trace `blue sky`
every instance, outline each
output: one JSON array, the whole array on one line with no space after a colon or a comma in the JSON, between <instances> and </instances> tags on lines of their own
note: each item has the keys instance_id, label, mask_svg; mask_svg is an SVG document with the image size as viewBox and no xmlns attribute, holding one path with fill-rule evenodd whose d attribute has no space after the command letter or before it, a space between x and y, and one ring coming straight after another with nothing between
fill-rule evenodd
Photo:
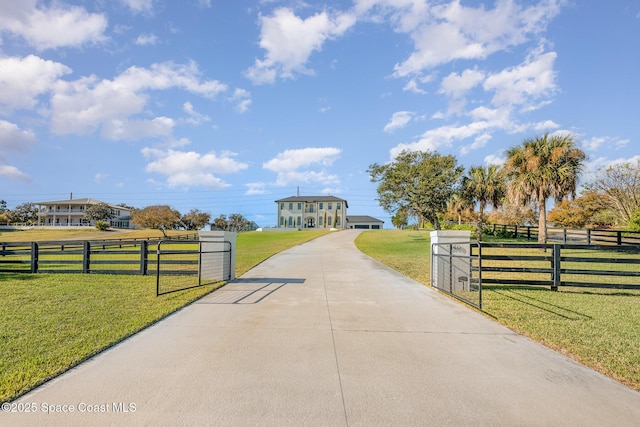
<instances>
[{"instance_id":1,"label":"blue sky","mask_svg":"<svg viewBox=\"0 0 640 427\"><path fill-rule=\"evenodd\" d=\"M392 224L376 200L376 186L365 172L369 164L389 162L400 150L431 150L454 155L462 166L502 163L505 149L546 132L571 132L589 157L584 181L597 168L640 158L638 104L640 97L640 3L636 0L597 1L557 0L444 1L410 0L296 1L146 0L76 1L0 0L0 197L12 208L22 203L84 197L141 207L166 203L185 213L194 208L216 215L240 213L262 226L275 225L276 199L300 194L330 194L349 200L349 213L372 215Z\"/></svg>"}]
</instances>

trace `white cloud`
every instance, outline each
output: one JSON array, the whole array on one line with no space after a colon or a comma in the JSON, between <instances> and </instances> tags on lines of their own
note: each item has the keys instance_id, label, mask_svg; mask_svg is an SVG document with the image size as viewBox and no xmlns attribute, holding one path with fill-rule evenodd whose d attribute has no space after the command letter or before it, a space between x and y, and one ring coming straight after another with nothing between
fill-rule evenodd
<instances>
[{"instance_id":1,"label":"white cloud","mask_svg":"<svg viewBox=\"0 0 640 427\"><path fill-rule=\"evenodd\" d=\"M136 13L145 12L150 12L153 7L153 0L120 0L124 5Z\"/></svg>"},{"instance_id":2,"label":"white cloud","mask_svg":"<svg viewBox=\"0 0 640 427\"><path fill-rule=\"evenodd\" d=\"M208 122L212 119L206 115L204 115L195 111L193 105L189 102L185 102L183 105L183 110L190 116L186 120L187 123L195 125L199 125L204 122Z\"/></svg>"},{"instance_id":3,"label":"white cloud","mask_svg":"<svg viewBox=\"0 0 640 427\"><path fill-rule=\"evenodd\" d=\"M486 74L476 69L468 69L459 74L453 72L442 80L440 92L445 94L449 97L455 99L463 97L467 92L484 80Z\"/></svg>"},{"instance_id":4,"label":"white cloud","mask_svg":"<svg viewBox=\"0 0 640 427\"><path fill-rule=\"evenodd\" d=\"M0 15L0 34L7 32L21 37L28 43L39 50L71 46L80 46L86 43L93 43L105 41L104 31L107 27L107 18L100 14L89 13L82 7L65 5L55 1L50 7L43 6L39 7L37 0L27 0L13 1L7 0L2 3L2 15Z\"/></svg>"},{"instance_id":5,"label":"white cloud","mask_svg":"<svg viewBox=\"0 0 640 427\"><path fill-rule=\"evenodd\" d=\"M255 183L248 183L244 185L248 188L244 195L260 195L267 194L266 185L266 183L257 182Z\"/></svg>"},{"instance_id":6,"label":"white cloud","mask_svg":"<svg viewBox=\"0 0 640 427\"><path fill-rule=\"evenodd\" d=\"M485 164L489 166L493 165L500 166L504 164L506 160L503 156L493 154L485 157L484 160Z\"/></svg>"},{"instance_id":7,"label":"white cloud","mask_svg":"<svg viewBox=\"0 0 640 427\"><path fill-rule=\"evenodd\" d=\"M630 141L627 139L622 139L610 137L593 137L586 140L582 140L581 143L582 148L588 151L595 151L599 150L602 146L606 146L609 149L614 149L622 147L627 145Z\"/></svg>"},{"instance_id":8,"label":"white cloud","mask_svg":"<svg viewBox=\"0 0 640 427\"><path fill-rule=\"evenodd\" d=\"M38 103L37 97L50 91L55 82L63 75L71 73L71 69L60 63L43 59L37 56L31 55L24 57L0 57L0 111L8 112L18 109L33 109Z\"/></svg>"},{"instance_id":9,"label":"white cloud","mask_svg":"<svg viewBox=\"0 0 640 427\"><path fill-rule=\"evenodd\" d=\"M135 39L135 44L143 46L150 45L155 45L158 41L158 37L153 34L141 34Z\"/></svg>"},{"instance_id":10,"label":"white cloud","mask_svg":"<svg viewBox=\"0 0 640 427\"><path fill-rule=\"evenodd\" d=\"M560 125L555 122L551 120L547 120L533 124L533 128L537 131L541 131L545 132L550 130L552 129L556 129L560 127Z\"/></svg>"},{"instance_id":11,"label":"white cloud","mask_svg":"<svg viewBox=\"0 0 640 427\"><path fill-rule=\"evenodd\" d=\"M34 133L30 130L22 130L15 124L0 119L0 160L4 159L4 154L11 152L28 152L36 145L37 141Z\"/></svg>"},{"instance_id":12,"label":"white cloud","mask_svg":"<svg viewBox=\"0 0 640 427\"><path fill-rule=\"evenodd\" d=\"M465 155L472 151L485 147L490 140L492 139L492 135L488 133L484 133L475 138L473 143L469 145L461 147L460 151L461 155Z\"/></svg>"},{"instance_id":13,"label":"white cloud","mask_svg":"<svg viewBox=\"0 0 640 427\"><path fill-rule=\"evenodd\" d=\"M482 5L478 8L462 6L459 0L428 7L425 1L394 0L368 0L358 2L362 9L370 9L374 7L385 7L386 13L391 13L396 31L409 34L413 41L415 50L404 62L396 64L394 74L397 78L416 74L436 66L460 59L483 59L491 54L509 47L521 44L545 30L550 19L559 13L560 8L559 1L551 0L528 6L516 5L513 0L499 0L494 9L487 9Z\"/></svg>"},{"instance_id":14,"label":"white cloud","mask_svg":"<svg viewBox=\"0 0 640 427\"><path fill-rule=\"evenodd\" d=\"M178 187L203 186L218 190L231 186L216 175L235 173L248 168L247 164L235 160L236 153L226 151L219 154L213 152L202 154L192 151L163 150L145 147L142 151L144 157L151 160L144 170L149 173L156 173L166 176L166 182L169 187Z\"/></svg>"},{"instance_id":15,"label":"white cloud","mask_svg":"<svg viewBox=\"0 0 640 427\"><path fill-rule=\"evenodd\" d=\"M410 79L403 88L403 91L410 92L417 94L426 94L426 91L420 88L416 79Z\"/></svg>"},{"instance_id":16,"label":"white cloud","mask_svg":"<svg viewBox=\"0 0 640 427\"><path fill-rule=\"evenodd\" d=\"M244 113L248 111L252 103L251 96L250 92L244 89L236 88L233 94L229 100L236 104L236 111L241 112L239 113Z\"/></svg>"},{"instance_id":17,"label":"white cloud","mask_svg":"<svg viewBox=\"0 0 640 427\"><path fill-rule=\"evenodd\" d=\"M326 184L338 183L340 179L335 175L329 174L324 168L331 166L338 158L342 150L334 147L311 147L307 148L286 150L280 153L274 158L264 163L262 168L277 172L277 176L276 185L283 186L293 183L307 183L312 182ZM312 167L321 169L320 171L316 170L311 170Z\"/></svg>"},{"instance_id":18,"label":"white cloud","mask_svg":"<svg viewBox=\"0 0 640 427\"><path fill-rule=\"evenodd\" d=\"M548 97L554 94L557 89L555 82L554 62L557 56L555 52L542 53L538 50L529 56L524 63L514 67L508 68L498 73L488 76L483 85L485 90L496 92L491 102L497 106L502 105L527 104L542 97Z\"/></svg>"},{"instance_id":19,"label":"white cloud","mask_svg":"<svg viewBox=\"0 0 640 427\"><path fill-rule=\"evenodd\" d=\"M494 123L482 120L463 125L455 126L456 125L444 126L429 130L422 134L418 141L411 143L401 143L394 147L390 151L391 157L394 158L404 150L413 151L436 151L442 147L449 147L453 142L463 140L486 132L495 127Z\"/></svg>"},{"instance_id":20,"label":"white cloud","mask_svg":"<svg viewBox=\"0 0 640 427\"><path fill-rule=\"evenodd\" d=\"M407 111L401 111L393 114L391 120L385 125L384 130L386 132L392 132L398 129L405 127L411 120L414 114L414 113Z\"/></svg>"},{"instance_id":21,"label":"white cloud","mask_svg":"<svg viewBox=\"0 0 640 427\"><path fill-rule=\"evenodd\" d=\"M256 59L255 63L244 74L255 84L273 83L278 77L283 79L292 78L297 74L312 74L311 70L305 66L313 52L321 50L326 41L339 37L355 24L356 18L349 14L330 15L326 12L319 13L304 19L296 16L292 10L287 8L279 8L270 16L260 16L261 28L260 47L266 50L264 59Z\"/></svg>"},{"instance_id":22,"label":"white cloud","mask_svg":"<svg viewBox=\"0 0 640 427\"><path fill-rule=\"evenodd\" d=\"M184 65L168 63L153 64L150 68L131 67L112 80L100 80L95 76L84 77L75 81L67 82L59 81L56 85L51 102L52 112L51 125L53 134L90 134L100 129L103 136L112 139L134 139L157 136L166 136L170 134L175 121L167 117L145 118L131 118L142 113L149 114L145 111L148 101L148 91L178 88L209 98L213 98L227 89L226 85L214 80L201 80L197 66L194 62Z\"/></svg>"},{"instance_id":23,"label":"white cloud","mask_svg":"<svg viewBox=\"0 0 640 427\"><path fill-rule=\"evenodd\" d=\"M104 122L101 129L101 135L107 139L118 140L134 140L164 136L166 137L171 135L175 123L173 119L166 117L157 117L150 120L143 119L135 120L123 119L125 120L115 119Z\"/></svg>"},{"instance_id":24,"label":"white cloud","mask_svg":"<svg viewBox=\"0 0 640 427\"><path fill-rule=\"evenodd\" d=\"M0 177L5 177L14 180L26 182L31 182L31 178L25 173L20 170L14 166L6 165L0 165Z\"/></svg>"}]
</instances>

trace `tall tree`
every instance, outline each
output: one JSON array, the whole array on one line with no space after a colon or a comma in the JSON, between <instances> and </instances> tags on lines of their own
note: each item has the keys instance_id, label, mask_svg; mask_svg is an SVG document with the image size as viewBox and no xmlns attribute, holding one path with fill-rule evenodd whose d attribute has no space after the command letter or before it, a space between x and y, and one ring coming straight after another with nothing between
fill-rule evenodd
<instances>
[{"instance_id":1,"label":"tall tree","mask_svg":"<svg viewBox=\"0 0 640 427\"><path fill-rule=\"evenodd\" d=\"M401 208L418 217L419 221L425 220L431 222L435 229L440 229L438 215L445 212L449 200L452 196L464 168L458 165L455 157L450 155L444 156L434 152L415 152L404 150L391 163L380 165L376 163L370 165L367 171L370 175L371 181L379 183L377 190L379 203L388 213L395 213Z\"/></svg>"},{"instance_id":2,"label":"tall tree","mask_svg":"<svg viewBox=\"0 0 640 427\"><path fill-rule=\"evenodd\" d=\"M210 222L211 215L208 213L202 212L197 209L192 209L186 214L181 217L181 222L187 230L197 230L201 229Z\"/></svg>"},{"instance_id":3,"label":"tall tree","mask_svg":"<svg viewBox=\"0 0 640 427\"><path fill-rule=\"evenodd\" d=\"M408 226L408 222L409 216L405 209L400 208L393 216L392 215L391 221L394 226L399 229L402 229L407 227Z\"/></svg>"},{"instance_id":4,"label":"tall tree","mask_svg":"<svg viewBox=\"0 0 640 427\"><path fill-rule=\"evenodd\" d=\"M499 167L495 165L486 167L482 166L477 166L471 167L468 173L463 179L462 185L463 191L467 196L467 198L478 204L479 208L479 212L477 218L477 239L479 242L482 238L482 233L484 214L485 208L489 205L495 207L499 206L505 194L505 183L504 178Z\"/></svg>"},{"instance_id":5,"label":"tall tree","mask_svg":"<svg viewBox=\"0 0 640 427\"><path fill-rule=\"evenodd\" d=\"M29 225L36 225L38 222L38 207L33 203L28 202L17 206L17 207L12 210L8 211L9 221L12 223L17 223Z\"/></svg>"},{"instance_id":6,"label":"tall tree","mask_svg":"<svg viewBox=\"0 0 640 427\"><path fill-rule=\"evenodd\" d=\"M454 193L448 204L448 211L449 215L454 215L457 221L458 225L462 224L463 220L469 217L472 212L473 208L473 203L467 196L463 191L459 191Z\"/></svg>"},{"instance_id":7,"label":"tall tree","mask_svg":"<svg viewBox=\"0 0 640 427\"><path fill-rule=\"evenodd\" d=\"M164 236L166 237L166 229L173 229L179 224L181 213L167 205L155 205L146 207L143 209L132 211L132 222L141 227L161 230Z\"/></svg>"},{"instance_id":8,"label":"tall tree","mask_svg":"<svg viewBox=\"0 0 640 427\"><path fill-rule=\"evenodd\" d=\"M594 181L586 185L585 187L602 195L607 206L616 216L620 224L628 225L637 210L640 209L640 159L635 164L627 163L620 165L611 166L607 168L598 170Z\"/></svg>"},{"instance_id":9,"label":"tall tree","mask_svg":"<svg viewBox=\"0 0 640 427\"><path fill-rule=\"evenodd\" d=\"M556 226L565 227L581 228L586 226L603 225L600 221L607 216L603 215L608 209L603 196L594 191L586 191L579 197L573 200L565 200L558 204L548 212L548 221Z\"/></svg>"},{"instance_id":10,"label":"tall tree","mask_svg":"<svg viewBox=\"0 0 640 427\"><path fill-rule=\"evenodd\" d=\"M577 182L583 167L586 156L583 151L575 147L575 141L572 135L556 135L544 134L544 136L526 140L520 145L510 148L507 152L507 160L503 167L508 179L508 194L522 205L534 201L539 211L539 226L538 243L546 243L547 238L546 205L548 199L553 198L558 202L569 196L575 197Z\"/></svg>"},{"instance_id":11,"label":"tall tree","mask_svg":"<svg viewBox=\"0 0 640 427\"><path fill-rule=\"evenodd\" d=\"M100 221L108 221L116 216L111 206L106 203L101 202L101 203L94 204L89 206L85 209L84 216L87 220Z\"/></svg>"}]
</instances>

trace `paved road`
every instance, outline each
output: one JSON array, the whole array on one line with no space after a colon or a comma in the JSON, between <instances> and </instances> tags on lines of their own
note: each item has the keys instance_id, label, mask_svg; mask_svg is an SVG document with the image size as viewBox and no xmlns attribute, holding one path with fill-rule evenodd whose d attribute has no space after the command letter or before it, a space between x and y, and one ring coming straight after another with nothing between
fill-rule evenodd
<instances>
[{"instance_id":1,"label":"paved road","mask_svg":"<svg viewBox=\"0 0 640 427\"><path fill-rule=\"evenodd\" d=\"M358 231L341 231L278 254L230 284L19 399L18 403L35 404L37 414L0 413L0 425L84 425L339 426L441 426L445 425L538 426L640 426L640 394L506 329L489 319L389 269L359 252L352 243ZM71 405L74 413L42 414L47 405Z\"/></svg>"}]
</instances>

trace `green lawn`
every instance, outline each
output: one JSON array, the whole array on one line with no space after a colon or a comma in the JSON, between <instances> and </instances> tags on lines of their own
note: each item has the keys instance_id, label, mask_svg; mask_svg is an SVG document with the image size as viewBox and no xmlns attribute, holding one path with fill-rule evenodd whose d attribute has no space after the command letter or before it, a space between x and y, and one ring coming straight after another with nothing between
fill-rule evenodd
<instances>
[{"instance_id":1,"label":"green lawn","mask_svg":"<svg viewBox=\"0 0 640 427\"><path fill-rule=\"evenodd\" d=\"M209 285L156 297L156 276L81 274L0 274L0 402L11 400L107 348L210 292L221 284ZM292 231L288 232L249 232L239 234L237 242L236 274L240 275L275 253L327 233L322 231ZM39 236L43 240L59 238L46 233ZM74 234L72 239L81 237Z\"/></svg>"},{"instance_id":2,"label":"green lawn","mask_svg":"<svg viewBox=\"0 0 640 427\"><path fill-rule=\"evenodd\" d=\"M483 287L483 309L485 313L513 330L526 335L640 391L640 307L640 291L625 291L560 287L559 292L551 292L549 288L513 286L488 285ZM355 244L364 252L404 274L424 284L429 284L429 254L430 240L427 232L385 230L361 233Z\"/></svg>"}]
</instances>

